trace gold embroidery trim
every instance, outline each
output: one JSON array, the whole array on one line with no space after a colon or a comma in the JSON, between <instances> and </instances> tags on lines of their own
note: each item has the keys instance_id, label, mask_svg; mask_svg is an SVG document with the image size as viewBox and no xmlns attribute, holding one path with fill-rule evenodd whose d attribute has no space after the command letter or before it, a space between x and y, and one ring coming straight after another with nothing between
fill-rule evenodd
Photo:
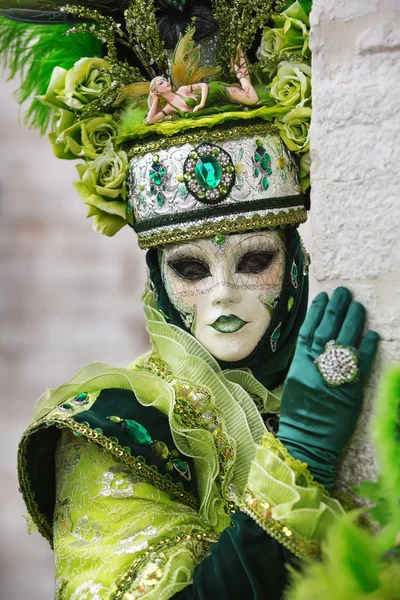
<instances>
[{"instance_id":1,"label":"gold embroidery trim","mask_svg":"<svg viewBox=\"0 0 400 600\"><path fill-rule=\"evenodd\" d=\"M169 137L162 137L158 139L141 144L134 145L127 153L129 158L135 157L165 149L177 146L181 146L187 143L196 144L206 140L212 142L222 142L237 138L249 137L257 135L274 134L279 135L279 131L277 127L266 123L264 124L245 125L221 129L203 129Z\"/></svg>"},{"instance_id":2,"label":"gold embroidery trim","mask_svg":"<svg viewBox=\"0 0 400 600\"><path fill-rule=\"evenodd\" d=\"M196 510L198 509L198 501L193 494L185 491L181 483L174 483L168 474L164 475L159 472L156 467L147 465L143 457L131 456L129 447L123 447L103 434L101 430L92 429L88 423L78 423L73 420L73 416L47 416L32 425L24 434L20 443L18 459L18 469L21 492L29 512L39 531L49 542L52 547L52 527L44 515L40 512L31 487L27 467L27 448L31 435L42 429L54 426L58 428L67 428L79 437L84 437L90 442L96 443L118 460L129 466L135 474L139 475L147 482L153 485L158 489L169 494L172 499L185 504Z\"/></svg>"},{"instance_id":3,"label":"gold embroidery trim","mask_svg":"<svg viewBox=\"0 0 400 600\"><path fill-rule=\"evenodd\" d=\"M159 583L163 575L162 567L165 565L169 557L174 551L176 545L189 547L192 547L196 562L200 562L206 555L211 544L216 542L219 538L218 534L196 531L190 534L179 535L172 538L164 538L155 544L137 558L129 569L118 579L116 591L110 595L110 600L122 600L127 592L129 595L129 600L133 600L142 596Z\"/></svg>"},{"instance_id":4,"label":"gold embroidery trim","mask_svg":"<svg viewBox=\"0 0 400 600\"><path fill-rule=\"evenodd\" d=\"M307 557L316 558L320 557L320 545L313 541L302 537L297 534L291 529L279 521L273 518L270 503L255 497L249 490L245 490L244 500L240 507L241 510L247 514L265 531L282 545L293 553L298 558L303 559Z\"/></svg>"},{"instance_id":5,"label":"gold embroidery trim","mask_svg":"<svg viewBox=\"0 0 400 600\"><path fill-rule=\"evenodd\" d=\"M205 222L200 225L189 225L181 224L180 227L167 226L161 231L157 231L152 234L150 229L145 234L138 234L138 238L139 246L143 249L196 239L211 237L218 233L228 234L251 229L257 229L265 227L282 227L293 224L304 223L307 219L307 211L303 208L299 208L288 212L272 213L262 216L258 214L247 218L240 214L234 221L227 219L221 220L217 222Z\"/></svg>"}]
</instances>

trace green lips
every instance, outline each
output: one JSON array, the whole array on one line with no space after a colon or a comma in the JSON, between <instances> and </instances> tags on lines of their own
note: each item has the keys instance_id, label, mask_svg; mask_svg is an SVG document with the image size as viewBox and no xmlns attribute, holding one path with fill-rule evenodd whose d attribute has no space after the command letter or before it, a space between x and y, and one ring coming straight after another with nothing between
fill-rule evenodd
<instances>
[{"instance_id":1,"label":"green lips","mask_svg":"<svg viewBox=\"0 0 400 600\"><path fill-rule=\"evenodd\" d=\"M227 315L229 316L222 315L213 323L210 326L217 331L221 333L234 333L238 331L245 325L248 323L235 315Z\"/></svg>"}]
</instances>

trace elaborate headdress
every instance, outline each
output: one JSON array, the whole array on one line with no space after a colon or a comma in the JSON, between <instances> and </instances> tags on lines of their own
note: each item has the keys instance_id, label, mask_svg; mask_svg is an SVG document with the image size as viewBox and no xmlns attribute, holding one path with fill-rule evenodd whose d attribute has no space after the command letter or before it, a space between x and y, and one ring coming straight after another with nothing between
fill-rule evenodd
<instances>
[{"instance_id":1,"label":"elaborate headdress","mask_svg":"<svg viewBox=\"0 0 400 600\"><path fill-rule=\"evenodd\" d=\"M26 121L44 132L50 128L49 138L57 158L78 159L79 182L75 184L98 231L111 236L127 223L137 231L140 245L145 248L223 233L296 225L306 220L309 161L309 125L311 113L311 76L308 40L310 0L267 0L258 4L251 0L125 0L114 2L81 0L65 6L56 0L2 0L3 16L0 20L0 56L13 75L22 73L22 83L17 95L19 101L31 100Z\"/></svg>"}]
</instances>

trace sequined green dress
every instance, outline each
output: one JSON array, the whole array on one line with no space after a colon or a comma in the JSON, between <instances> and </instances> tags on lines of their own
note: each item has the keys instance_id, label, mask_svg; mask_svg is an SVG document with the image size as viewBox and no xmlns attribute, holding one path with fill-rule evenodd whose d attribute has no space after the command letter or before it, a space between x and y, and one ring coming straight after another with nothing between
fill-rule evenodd
<instances>
[{"instance_id":1,"label":"sequined green dress","mask_svg":"<svg viewBox=\"0 0 400 600\"><path fill-rule=\"evenodd\" d=\"M101 363L91 364L67 384L46 392L37 406L35 419L22 438L19 451L19 476L21 488L32 522L55 548L57 600L208 599L281 598L287 578L286 564L297 558L316 556L327 527L343 510L310 475L306 465L292 458L274 436L267 432L253 398L257 398L272 413L279 405L279 399L264 388L249 372L235 370L222 372L215 360L189 333L167 324L149 295L144 303L154 352L140 359L130 369L117 369Z\"/></svg>"}]
</instances>

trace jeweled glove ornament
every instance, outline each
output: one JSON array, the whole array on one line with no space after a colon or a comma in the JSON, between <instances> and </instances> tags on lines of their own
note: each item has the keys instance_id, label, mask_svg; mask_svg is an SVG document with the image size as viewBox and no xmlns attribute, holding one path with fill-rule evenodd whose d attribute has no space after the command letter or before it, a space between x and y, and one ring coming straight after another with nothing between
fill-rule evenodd
<instances>
[{"instance_id":1,"label":"jeweled glove ornament","mask_svg":"<svg viewBox=\"0 0 400 600\"><path fill-rule=\"evenodd\" d=\"M376 352L379 337L376 332L370 331L362 338L365 322L365 309L359 302L353 302L349 289L341 287L334 292L331 299L324 292L315 297L300 332L295 355L289 371L281 401L281 413L278 437L294 457L307 463L313 476L328 489L333 488L340 453L353 433L361 408L366 379Z\"/></svg>"},{"instance_id":2,"label":"jeweled glove ornament","mask_svg":"<svg viewBox=\"0 0 400 600\"><path fill-rule=\"evenodd\" d=\"M330 340L325 347L325 351L318 357L314 361L320 373L328 385L337 386L347 383L352 383L358 379L358 362L357 351L355 348L345 347L337 343L336 340Z\"/></svg>"}]
</instances>

